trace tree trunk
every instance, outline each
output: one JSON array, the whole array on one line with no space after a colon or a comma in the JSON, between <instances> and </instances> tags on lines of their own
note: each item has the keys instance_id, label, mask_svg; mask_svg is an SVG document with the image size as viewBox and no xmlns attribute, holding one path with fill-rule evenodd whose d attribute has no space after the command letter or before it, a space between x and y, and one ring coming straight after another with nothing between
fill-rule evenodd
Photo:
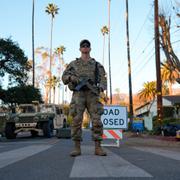
<instances>
[{"instance_id":1,"label":"tree trunk","mask_svg":"<svg viewBox=\"0 0 180 180\"><path fill-rule=\"evenodd\" d=\"M51 67L52 65L52 39L53 25L53 18L52 16L51 23L51 31L50 44L50 76L49 74L50 84L49 97L49 103L51 103L51 89L52 81L51 83L52 71Z\"/></svg>"},{"instance_id":2,"label":"tree trunk","mask_svg":"<svg viewBox=\"0 0 180 180\"><path fill-rule=\"evenodd\" d=\"M32 82L34 88L35 86L35 63L34 48L34 0L33 0L32 15L32 54L33 68L33 73Z\"/></svg>"}]
</instances>

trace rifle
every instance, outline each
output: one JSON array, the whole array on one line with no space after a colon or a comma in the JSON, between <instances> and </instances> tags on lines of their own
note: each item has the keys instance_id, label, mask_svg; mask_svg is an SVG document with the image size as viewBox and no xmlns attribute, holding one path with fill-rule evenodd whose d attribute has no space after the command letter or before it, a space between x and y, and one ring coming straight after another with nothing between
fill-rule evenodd
<instances>
[{"instance_id":1,"label":"rifle","mask_svg":"<svg viewBox=\"0 0 180 180\"><path fill-rule=\"evenodd\" d=\"M96 61L95 74L95 83L89 78L85 77L81 77L80 80L80 81L74 88L74 90L79 91L84 87L86 86L89 89L93 92L98 95L99 93L98 82L99 84L99 72L97 67L97 63ZM71 67L70 69L71 75L77 76L78 78L78 73L76 72L74 67Z\"/></svg>"},{"instance_id":2,"label":"rifle","mask_svg":"<svg viewBox=\"0 0 180 180\"><path fill-rule=\"evenodd\" d=\"M80 81L80 82L75 88L76 91L80 91L83 87L87 85L87 84L90 79L84 79Z\"/></svg>"},{"instance_id":3,"label":"rifle","mask_svg":"<svg viewBox=\"0 0 180 180\"><path fill-rule=\"evenodd\" d=\"M76 91L80 91L84 86L85 88L85 86L93 92L98 95L99 93L99 91L97 87L90 78L82 78L82 80L80 82L75 88Z\"/></svg>"}]
</instances>

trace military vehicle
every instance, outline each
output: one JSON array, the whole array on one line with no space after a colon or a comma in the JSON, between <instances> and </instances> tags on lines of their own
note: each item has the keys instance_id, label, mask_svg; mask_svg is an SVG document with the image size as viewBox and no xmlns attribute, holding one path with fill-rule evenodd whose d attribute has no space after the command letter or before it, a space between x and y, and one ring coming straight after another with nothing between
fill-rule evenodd
<instances>
[{"instance_id":1,"label":"military vehicle","mask_svg":"<svg viewBox=\"0 0 180 180\"><path fill-rule=\"evenodd\" d=\"M37 136L39 132L43 132L44 137L51 137L54 129L57 129L63 126L63 122L66 121L66 118L61 107L57 105L52 104L46 105L44 104L40 105L36 103L34 104L23 104L19 105L19 106L16 113L9 114L6 118L5 133L6 138L9 139L14 139L19 132L24 131L30 131L33 137Z\"/></svg>"},{"instance_id":2,"label":"military vehicle","mask_svg":"<svg viewBox=\"0 0 180 180\"><path fill-rule=\"evenodd\" d=\"M0 112L0 136L3 136L4 135L4 131L6 118L6 113L2 112Z\"/></svg>"},{"instance_id":3,"label":"military vehicle","mask_svg":"<svg viewBox=\"0 0 180 180\"><path fill-rule=\"evenodd\" d=\"M44 104L40 105L40 107L41 114L43 114L43 117L49 117L47 118L51 121L50 123L54 130L59 130L57 129L62 128L67 121L67 117L64 115L63 111L63 107L58 105L52 104Z\"/></svg>"}]
</instances>

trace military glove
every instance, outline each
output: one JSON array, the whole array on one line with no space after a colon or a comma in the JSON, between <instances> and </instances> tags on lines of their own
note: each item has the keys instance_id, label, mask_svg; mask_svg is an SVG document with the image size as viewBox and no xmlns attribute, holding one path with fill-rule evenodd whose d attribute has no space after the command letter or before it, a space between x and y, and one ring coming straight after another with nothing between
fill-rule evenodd
<instances>
[{"instance_id":1,"label":"military glove","mask_svg":"<svg viewBox=\"0 0 180 180\"><path fill-rule=\"evenodd\" d=\"M104 89L101 87L99 87L99 91L102 92L104 92Z\"/></svg>"},{"instance_id":2,"label":"military glove","mask_svg":"<svg viewBox=\"0 0 180 180\"><path fill-rule=\"evenodd\" d=\"M79 82L79 78L76 76L72 75L71 77L70 75L70 82L72 82L74 84L78 84Z\"/></svg>"},{"instance_id":3,"label":"military glove","mask_svg":"<svg viewBox=\"0 0 180 180\"><path fill-rule=\"evenodd\" d=\"M99 92L104 92L104 89L99 83L98 88Z\"/></svg>"}]
</instances>

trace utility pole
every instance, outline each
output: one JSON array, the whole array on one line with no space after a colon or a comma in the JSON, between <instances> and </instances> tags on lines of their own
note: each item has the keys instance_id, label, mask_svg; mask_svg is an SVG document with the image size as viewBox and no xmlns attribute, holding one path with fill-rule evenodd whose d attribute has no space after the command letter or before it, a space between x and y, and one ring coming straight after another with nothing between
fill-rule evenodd
<instances>
[{"instance_id":1,"label":"utility pole","mask_svg":"<svg viewBox=\"0 0 180 180\"><path fill-rule=\"evenodd\" d=\"M131 73L131 65L130 54L130 50L129 35L129 29L128 14L128 0L126 0L126 34L127 38L126 36L127 40L127 50L128 66L128 70L129 86L129 107L130 117L130 121L131 129L132 129L133 113L133 101L132 92L132 88Z\"/></svg>"},{"instance_id":2,"label":"utility pole","mask_svg":"<svg viewBox=\"0 0 180 180\"><path fill-rule=\"evenodd\" d=\"M34 48L34 0L33 1L33 2L32 6L33 4L32 9L32 54L33 68L33 75L32 79L33 87L35 87L35 63Z\"/></svg>"},{"instance_id":3,"label":"utility pole","mask_svg":"<svg viewBox=\"0 0 180 180\"><path fill-rule=\"evenodd\" d=\"M159 40L159 21L158 4L158 0L154 0L154 19L155 35L155 52L156 68L156 76L157 80L156 84L157 96L157 115L158 121L160 124L161 126L162 122L162 115L163 117L162 108L162 84L161 79L160 62L160 48L159 43L160 45Z\"/></svg>"},{"instance_id":4,"label":"utility pole","mask_svg":"<svg viewBox=\"0 0 180 180\"><path fill-rule=\"evenodd\" d=\"M110 104L112 104L112 90L111 75L111 67L110 52L110 8L111 0L108 0L108 28L109 32L108 37L108 50L109 64L109 78L110 92Z\"/></svg>"}]
</instances>

